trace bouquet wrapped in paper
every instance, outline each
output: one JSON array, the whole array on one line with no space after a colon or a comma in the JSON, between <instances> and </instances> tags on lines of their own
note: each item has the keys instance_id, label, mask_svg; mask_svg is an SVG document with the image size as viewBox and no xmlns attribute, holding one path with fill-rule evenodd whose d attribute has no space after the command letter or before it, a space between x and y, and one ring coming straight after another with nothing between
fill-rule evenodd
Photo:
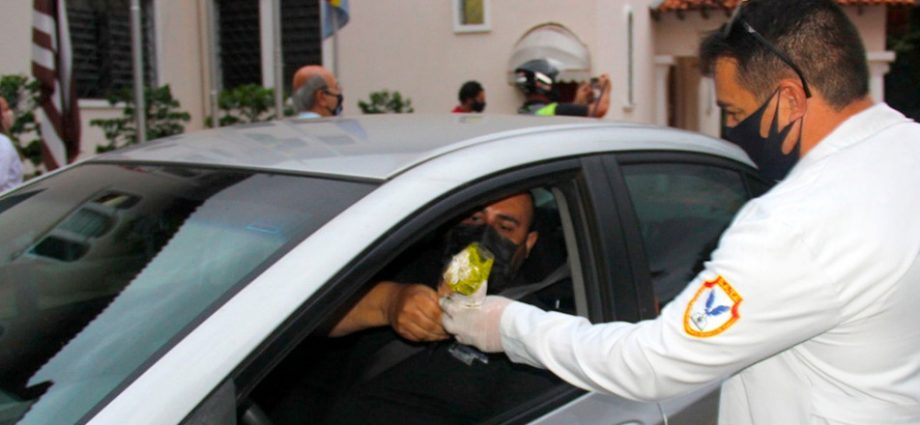
<instances>
[{"instance_id":1,"label":"bouquet wrapped in paper","mask_svg":"<svg viewBox=\"0 0 920 425\"><path fill-rule=\"evenodd\" d=\"M472 308L478 308L485 298L488 284L488 277L494 262L494 255L486 249L474 242L453 256L445 268L443 274L443 282L450 291L450 297L455 298Z\"/></svg>"}]
</instances>

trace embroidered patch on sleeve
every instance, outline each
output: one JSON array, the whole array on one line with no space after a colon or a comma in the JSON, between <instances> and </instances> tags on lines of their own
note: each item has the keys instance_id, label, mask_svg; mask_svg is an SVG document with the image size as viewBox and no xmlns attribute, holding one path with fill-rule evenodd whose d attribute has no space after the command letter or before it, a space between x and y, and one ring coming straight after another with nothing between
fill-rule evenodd
<instances>
[{"instance_id":1,"label":"embroidered patch on sleeve","mask_svg":"<svg viewBox=\"0 0 920 425\"><path fill-rule=\"evenodd\" d=\"M690 301L684 313L683 325L687 334L698 337L711 337L721 333L733 325L740 318L739 308L742 298L729 283L722 276L718 276L714 279L704 282Z\"/></svg>"}]
</instances>

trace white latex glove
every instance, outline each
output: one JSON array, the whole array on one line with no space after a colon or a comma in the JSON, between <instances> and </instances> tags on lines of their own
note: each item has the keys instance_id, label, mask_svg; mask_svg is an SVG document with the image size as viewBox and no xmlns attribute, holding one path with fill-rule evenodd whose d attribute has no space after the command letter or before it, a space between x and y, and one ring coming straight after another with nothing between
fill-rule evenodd
<instances>
[{"instance_id":1,"label":"white latex glove","mask_svg":"<svg viewBox=\"0 0 920 425\"><path fill-rule=\"evenodd\" d=\"M500 325L501 318L505 308L513 301L504 297L491 295L486 297L480 308L471 308L466 306L460 301L454 300L449 297L443 297L440 302L443 312L441 319L444 327L449 333L454 334L457 340L461 343L474 346L484 352L499 352L503 351L501 340Z\"/></svg>"}]
</instances>

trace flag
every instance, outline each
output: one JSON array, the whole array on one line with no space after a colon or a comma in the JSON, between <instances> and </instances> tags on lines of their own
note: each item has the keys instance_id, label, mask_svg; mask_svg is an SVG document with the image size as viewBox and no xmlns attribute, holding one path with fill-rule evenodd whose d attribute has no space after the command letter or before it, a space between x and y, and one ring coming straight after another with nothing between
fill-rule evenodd
<instances>
[{"instance_id":1,"label":"flag","mask_svg":"<svg viewBox=\"0 0 920 425\"><path fill-rule=\"evenodd\" d=\"M321 0L324 2L322 10L322 38L325 39L334 34L337 30L342 28L349 20L349 0Z\"/></svg>"},{"instance_id":2,"label":"flag","mask_svg":"<svg viewBox=\"0 0 920 425\"><path fill-rule=\"evenodd\" d=\"M71 46L64 0L34 0L33 8L32 49L32 73L40 86L39 108L37 112L42 138L42 156L46 169L51 170L73 161L80 152L80 117L73 75Z\"/></svg>"}]
</instances>

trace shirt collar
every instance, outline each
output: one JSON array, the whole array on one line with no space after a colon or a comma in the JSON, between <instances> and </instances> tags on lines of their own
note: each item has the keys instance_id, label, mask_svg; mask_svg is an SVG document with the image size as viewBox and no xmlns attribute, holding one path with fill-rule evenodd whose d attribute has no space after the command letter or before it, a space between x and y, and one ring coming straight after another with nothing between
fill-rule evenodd
<instances>
[{"instance_id":1,"label":"shirt collar","mask_svg":"<svg viewBox=\"0 0 920 425\"><path fill-rule=\"evenodd\" d=\"M886 128L898 124L912 122L901 113L884 103L878 103L850 117L838 126L801 159L796 168L804 168L808 164L816 162L837 152L871 137Z\"/></svg>"},{"instance_id":2,"label":"shirt collar","mask_svg":"<svg viewBox=\"0 0 920 425\"><path fill-rule=\"evenodd\" d=\"M301 119L305 119L322 118L322 116L314 112L310 111L305 111L298 114L297 118Z\"/></svg>"}]
</instances>

